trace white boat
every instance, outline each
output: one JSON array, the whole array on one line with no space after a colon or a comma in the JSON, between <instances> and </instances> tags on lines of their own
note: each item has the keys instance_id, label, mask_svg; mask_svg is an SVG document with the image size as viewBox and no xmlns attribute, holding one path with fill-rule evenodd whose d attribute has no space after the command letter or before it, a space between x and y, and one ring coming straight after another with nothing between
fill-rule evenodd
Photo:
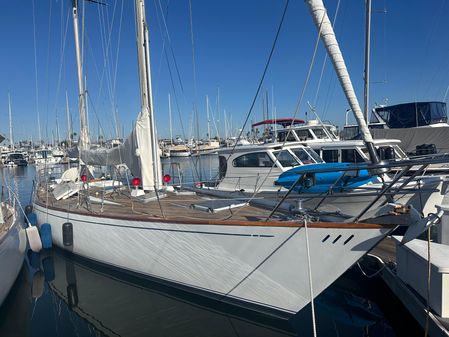
<instances>
[{"instance_id":1,"label":"white boat","mask_svg":"<svg viewBox=\"0 0 449 337\"><path fill-rule=\"evenodd\" d=\"M22 152L13 152L9 153L4 161L5 166L13 167L20 166L27 166L28 164L27 159L26 161L25 157Z\"/></svg>"},{"instance_id":2,"label":"white boat","mask_svg":"<svg viewBox=\"0 0 449 337\"><path fill-rule=\"evenodd\" d=\"M41 149L35 151L33 156L34 162L34 163L39 166L48 165L46 166L51 165L58 164L60 160L60 158L58 157L54 157L51 149Z\"/></svg>"},{"instance_id":3,"label":"white boat","mask_svg":"<svg viewBox=\"0 0 449 337\"><path fill-rule=\"evenodd\" d=\"M17 212L10 204L2 202L0 205L0 264L1 268L0 289L0 307L7 296L17 277L21 269L23 263L26 246L27 245L26 238L25 229L21 226L20 219Z\"/></svg>"},{"instance_id":4,"label":"white boat","mask_svg":"<svg viewBox=\"0 0 449 337\"><path fill-rule=\"evenodd\" d=\"M154 123L149 64L148 27L145 20L144 0L135 0L136 24L141 95L141 109L135 128L123 145L109 150L90 151L85 124L83 77L81 73L79 43L76 42L79 84L81 131L79 156L87 164L107 160L111 164L122 157L134 176L132 190L122 189L113 195L99 195L107 202L95 204L89 202L89 196L102 192L89 186L87 181L78 195L58 200L48 190L47 182L43 181L35 190L34 207L40 225L45 222L51 225L53 243L75 254L148 278L154 279L202 295L281 316L288 316L297 313L383 238L400 222L416 223L422 221L411 213L390 213L398 206L388 205L359 223L326 222L293 213L288 214L253 206L246 200L211 199L201 195L177 193L163 188L160 170L160 160ZM74 1L73 15L76 41L78 34L76 1ZM318 2L319 13L324 13L324 7Z\"/></svg>"},{"instance_id":5,"label":"white boat","mask_svg":"<svg viewBox=\"0 0 449 337\"><path fill-rule=\"evenodd\" d=\"M176 145L171 145L166 147L166 152L168 152L168 157L187 157L191 156L191 152L189 147L187 145L183 144L180 144Z\"/></svg>"},{"instance_id":6,"label":"white boat","mask_svg":"<svg viewBox=\"0 0 449 337\"><path fill-rule=\"evenodd\" d=\"M319 119L309 120L306 122L300 119L286 118L278 118L266 120L251 124L253 129L259 126L264 126L266 129L268 124L274 126L264 132L265 137L264 141L284 143L284 141L291 142L307 142L308 145L314 142L331 142L341 140L337 134L337 130L336 126L328 122L323 122Z\"/></svg>"},{"instance_id":7,"label":"white boat","mask_svg":"<svg viewBox=\"0 0 449 337\"><path fill-rule=\"evenodd\" d=\"M419 155L437 153L445 153L449 152L448 142L449 140L449 126L447 116L446 102L410 102L406 103L387 106L378 106L373 108L369 125L370 130L374 138L393 138L401 140L402 146L405 152L410 155ZM345 139L350 139L357 136L359 128L355 125L345 125L343 133Z\"/></svg>"},{"instance_id":8,"label":"white boat","mask_svg":"<svg viewBox=\"0 0 449 337\"><path fill-rule=\"evenodd\" d=\"M197 186L211 192L229 192L228 197L252 197L257 199L268 198L276 200L286 194L288 190L276 182L280 175L296 167L324 163L320 157L311 147L315 147L330 163L341 162L343 158L350 162L365 163L369 161L366 148L361 140L355 141L312 142L310 147L297 142L277 143L272 143L232 148L224 148L219 150L219 167L217 181L199 182ZM295 206L300 198L303 208L311 210L318 210L354 216L377 197L377 193L384 187L385 182L393 181L391 177L382 174L355 188L347 188L341 191L340 186L335 186L333 191L330 183L328 191L313 192L306 189L300 193L291 193L284 207ZM436 211L435 206L440 203L447 190L446 183L447 176L418 176L405 187L398 191L395 200L403 204L412 205L426 215ZM378 153L382 154L382 159L391 159L406 160L407 158L394 142L374 140L373 143ZM378 200L378 206L387 200L389 196L384 196ZM397 182L396 187L400 186L407 177Z\"/></svg>"},{"instance_id":9,"label":"white boat","mask_svg":"<svg viewBox=\"0 0 449 337\"><path fill-rule=\"evenodd\" d=\"M103 213L93 214L101 209L92 205L91 212L81 209L69 213L61 207L46 206L38 200L34 203L39 223L46 221L51 224L54 244L81 256L150 278L155 278L192 292L263 311L295 314L310 302L306 235L309 240L314 294L319 294L386 235L392 230L392 226L384 225L333 223L310 223L307 232L302 221L263 221L261 214L266 217L269 213L254 208L251 216L247 209L241 212L243 217L225 221L218 219L224 216L228 216L230 212L218 213L214 220L208 213L189 209L188 202L170 210L170 215L160 219L150 214L130 216L123 212L122 200L115 200L119 205L105 205ZM72 223L73 242L64 242L63 238L66 234L64 223ZM177 197L160 200L167 213L169 202L177 202ZM251 221L243 221L245 217L255 219ZM187 221L180 213L192 219ZM142 212L141 208L136 207L136 211Z\"/></svg>"},{"instance_id":10,"label":"white boat","mask_svg":"<svg viewBox=\"0 0 449 337\"><path fill-rule=\"evenodd\" d=\"M275 192L279 191L280 187L275 185L275 181L280 174L294 167L314 163L323 163L322 159L309 147L305 146L300 143L289 142L287 145L273 143L265 144L239 146L234 148L223 148L219 150L219 169L218 184L215 189L226 191L245 191L250 193L257 192Z\"/></svg>"}]
</instances>

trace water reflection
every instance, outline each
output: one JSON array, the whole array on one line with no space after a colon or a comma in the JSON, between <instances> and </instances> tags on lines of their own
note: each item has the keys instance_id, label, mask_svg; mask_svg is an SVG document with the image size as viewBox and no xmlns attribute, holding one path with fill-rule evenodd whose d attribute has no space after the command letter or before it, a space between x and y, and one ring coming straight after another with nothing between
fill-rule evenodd
<instances>
[{"instance_id":1,"label":"water reflection","mask_svg":"<svg viewBox=\"0 0 449 337\"><path fill-rule=\"evenodd\" d=\"M3 187L4 182L13 188L17 192L20 197L21 202L26 204L30 203L31 199L30 200L33 182L35 174L35 170L34 166L18 166L16 167L6 167L0 168L0 181ZM3 194L2 197L6 197L6 192L4 188L2 191Z\"/></svg>"},{"instance_id":2,"label":"water reflection","mask_svg":"<svg viewBox=\"0 0 449 337\"><path fill-rule=\"evenodd\" d=\"M212 153L211 155L201 156L182 157L170 158L162 158L162 170L163 174L169 174L172 178L172 183L176 185L181 184L188 184L197 181L208 181L215 180L217 177L218 168L219 164L218 159L218 155Z\"/></svg>"},{"instance_id":3,"label":"water reflection","mask_svg":"<svg viewBox=\"0 0 449 337\"><path fill-rule=\"evenodd\" d=\"M25 266L16 285L4 306L0 311L0 336L52 336L56 335L103 336L230 336L312 336L310 307L288 321L256 313L227 304L186 293L168 286L139 278L75 256L57 249L38 254L28 252ZM366 336L368 332L378 330L378 324L385 326L384 318L379 310L369 302L337 287L331 287L316 299L317 324L319 336Z\"/></svg>"}]
</instances>

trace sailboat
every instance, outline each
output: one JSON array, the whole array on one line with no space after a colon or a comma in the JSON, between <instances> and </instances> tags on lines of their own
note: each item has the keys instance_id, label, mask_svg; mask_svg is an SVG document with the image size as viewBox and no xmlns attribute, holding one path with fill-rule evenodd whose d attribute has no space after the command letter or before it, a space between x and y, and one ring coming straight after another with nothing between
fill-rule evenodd
<instances>
[{"instance_id":1,"label":"sailboat","mask_svg":"<svg viewBox=\"0 0 449 337\"><path fill-rule=\"evenodd\" d=\"M13 135L12 116L11 101L9 93L8 95L9 118L9 131L10 135L9 139L10 145L10 151L7 155L4 161L5 166L11 167L22 166L27 166L28 163L24 156L22 152L16 151L14 143Z\"/></svg>"},{"instance_id":2,"label":"sailboat","mask_svg":"<svg viewBox=\"0 0 449 337\"><path fill-rule=\"evenodd\" d=\"M12 203L6 202L0 202L0 264L2 269L0 281L0 306L1 306L14 283L21 269L23 263L27 240L24 227L22 229L20 218L17 211Z\"/></svg>"},{"instance_id":3,"label":"sailboat","mask_svg":"<svg viewBox=\"0 0 449 337\"><path fill-rule=\"evenodd\" d=\"M33 207L39 224L50 223L54 244L77 255L150 279L217 300L279 316L290 316L296 314L390 232L400 223L417 224L423 221L406 209L396 212L402 206L390 204L356 222L322 222L319 217L311 218L306 214L264 208L242 199L235 200L212 198L190 192L172 191L164 185L170 178L166 177L162 180L153 111L150 69L148 27L145 17L144 0L135 0L136 25L141 102L141 109L132 133L120 147L95 152L89 149L87 133L83 127L85 120L84 97L79 52L77 47L81 131L79 155L84 164L107 164L126 163L134 177L131 181L133 187L128 190L122 188L108 194L89 185L89 177L83 174L79 177L83 186L77 195L59 199L49 190L48 180L44 180L35 187ZM318 10L319 21L326 14L321 1L308 1L309 5ZM74 0L73 12L76 42L77 38L77 8ZM100 196L101 202L91 203L90 195ZM69 188L69 184L61 182L60 189Z\"/></svg>"}]
</instances>

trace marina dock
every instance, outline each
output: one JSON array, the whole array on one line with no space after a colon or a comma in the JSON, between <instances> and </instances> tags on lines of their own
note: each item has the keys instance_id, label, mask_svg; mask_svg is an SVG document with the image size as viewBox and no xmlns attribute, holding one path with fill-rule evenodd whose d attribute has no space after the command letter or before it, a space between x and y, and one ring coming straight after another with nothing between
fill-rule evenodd
<instances>
[{"instance_id":1,"label":"marina dock","mask_svg":"<svg viewBox=\"0 0 449 337\"><path fill-rule=\"evenodd\" d=\"M396 243L393 237L387 237L377 246L373 249L366 259L370 261L366 264L371 267L382 268L379 272L378 275L399 299L423 329L428 331L428 336L435 337L449 336L449 319L440 317L431 310L427 313L427 301L401 279L398 275L396 265L397 267ZM362 264L365 265L366 260Z\"/></svg>"}]
</instances>

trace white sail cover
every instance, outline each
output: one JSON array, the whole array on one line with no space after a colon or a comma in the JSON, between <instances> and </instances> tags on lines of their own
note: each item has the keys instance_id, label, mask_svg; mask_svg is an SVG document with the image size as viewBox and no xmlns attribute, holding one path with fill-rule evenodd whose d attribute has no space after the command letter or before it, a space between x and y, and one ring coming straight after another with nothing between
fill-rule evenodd
<instances>
[{"instance_id":1,"label":"white sail cover","mask_svg":"<svg viewBox=\"0 0 449 337\"><path fill-rule=\"evenodd\" d=\"M304 0L310 11L315 24L319 30L321 26L321 38L331 60L341 84L344 92L362 133L363 138L366 142L373 143L373 140L368 128L353 88L342 54L335 36L333 28L323 3L321 0Z\"/></svg>"},{"instance_id":2,"label":"white sail cover","mask_svg":"<svg viewBox=\"0 0 449 337\"><path fill-rule=\"evenodd\" d=\"M151 149L150 126L148 111L142 111L139 115L134 129L122 145L109 149L100 149L80 150L70 151L70 157L78 157L87 165L99 165L103 166L125 164L130 170L132 175L141 179L143 190L153 190L159 187L161 172L160 156L153 158ZM157 167L157 172L153 172L153 167Z\"/></svg>"}]
</instances>

